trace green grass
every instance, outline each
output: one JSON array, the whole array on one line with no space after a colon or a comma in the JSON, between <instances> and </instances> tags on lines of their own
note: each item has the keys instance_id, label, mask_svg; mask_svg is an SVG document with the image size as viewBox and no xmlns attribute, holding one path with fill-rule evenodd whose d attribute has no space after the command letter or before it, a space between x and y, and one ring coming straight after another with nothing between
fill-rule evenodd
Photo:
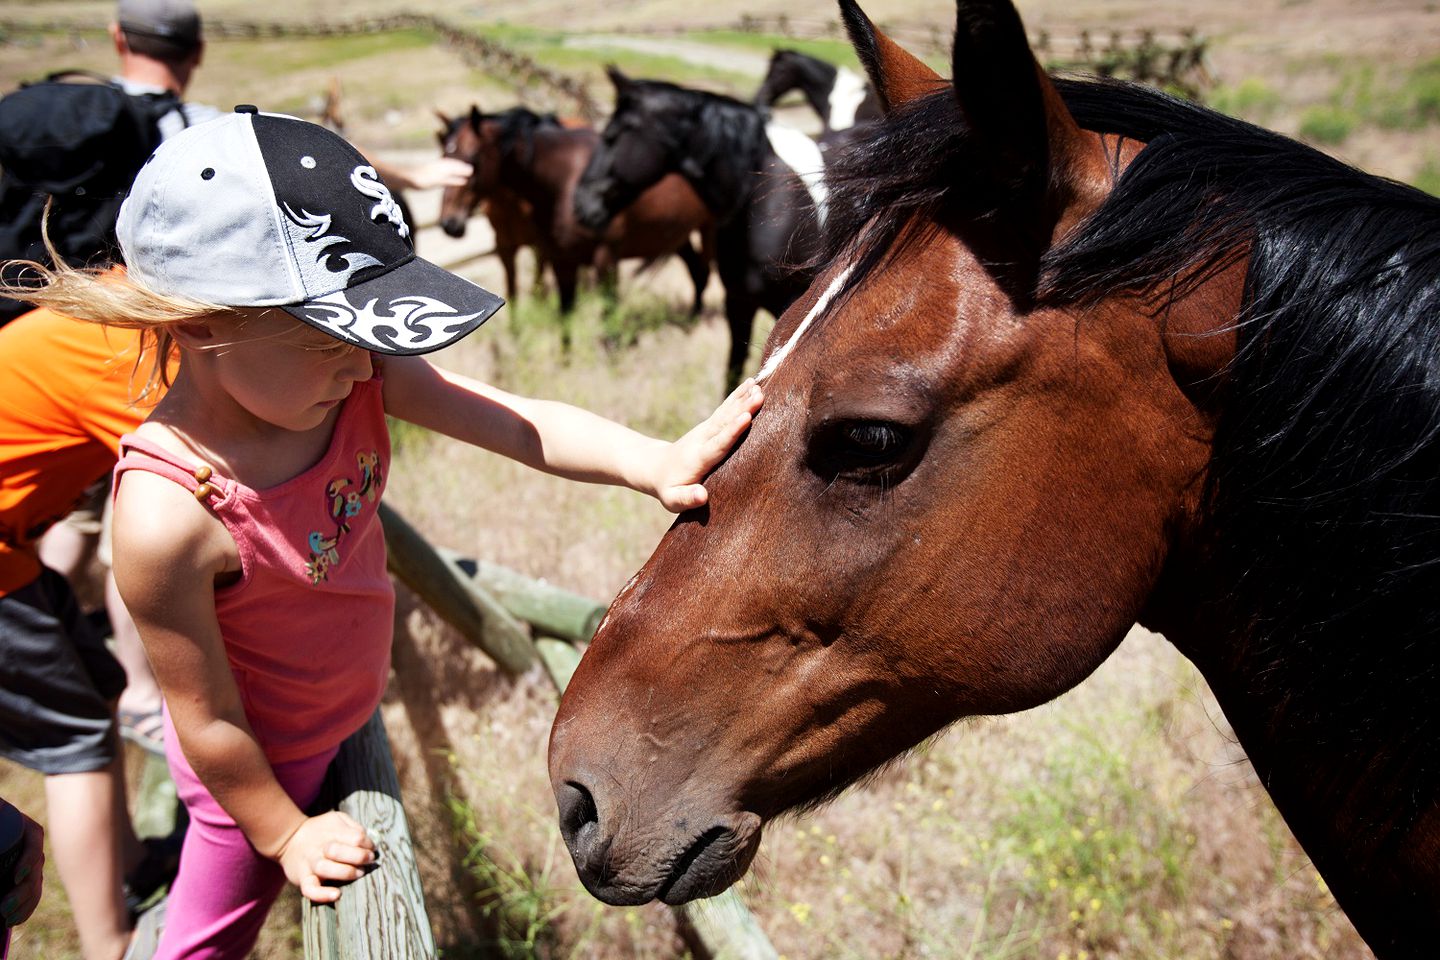
<instances>
[{"instance_id":1,"label":"green grass","mask_svg":"<svg viewBox=\"0 0 1440 960\"><path fill-rule=\"evenodd\" d=\"M685 35L686 39L709 44L732 46L758 52L767 53L776 49L791 49L836 64L842 64L859 70L859 62L851 45L844 40L812 39L803 39L774 34L727 30L688 31Z\"/></svg>"},{"instance_id":2,"label":"green grass","mask_svg":"<svg viewBox=\"0 0 1440 960\"><path fill-rule=\"evenodd\" d=\"M1301 114L1299 132L1302 137L1323 146L1339 145L1362 128L1408 131L1421 131L1440 120L1440 58L1434 58L1402 72L1385 71L1373 64L1363 64L1347 67L1336 66L1339 78L1325 103L1311 106Z\"/></svg>"},{"instance_id":3,"label":"green grass","mask_svg":"<svg viewBox=\"0 0 1440 960\"><path fill-rule=\"evenodd\" d=\"M1074 741L1062 752L1052 752L1038 777L1014 791L1010 804L1015 814L1000 823L996 842L1012 839L1027 861L1022 874L1026 898L1040 911L1069 925L1069 937L1078 949L1094 950L1122 936L1132 942L1152 942L1159 946L1166 939L1156 902L1186 903L1195 837L1173 809L1157 801L1157 790L1133 770L1128 760L1089 730L1076 728Z\"/></svg>"},{"instance_id":4,"label":"green grass","mask_svg":"<svg viewBox=\"0 0 1440 960\"><path fill-rule=\"evenodd\" d=\"M473 807L463 800L452 796L447 800L457 841L466 849L462 863L475 881L480 910L491 927L481 946L489 948L484 955L512 960L532 960L553 955L556 944L555 918L572 907L573 891L559 889L551 883L550 862L538 869L506 845L503 840L481 826Z\"/></svg>"},{"instance_id":5,"label":"green grass","mask_svg":"<svg viewBox=\"0 0 1440 960\"><path fill-rule=\"evenodd\" d=\"M1302 138L1321 145L1332 146L1342 143L1349 137L1359 122L1357 116L1346 108L1328 105L1310 107L1302 114L1299 127L1299 133Z\"/></svg>"},{"instance_id":6,"label":"green grass","mask_svg":"<svg viewBox=\"0 0 1440 960\"><path fill-rule=\"evenodd\" d=\"M1222 86L1215 89L1208 97L1208 105L1223 113L1260 123L1268 121L1282 106L1282 100L1278 93L1264 81L1257 78L1248 78L1233 86Z\"/></svg>"},{"instance_id":7,"label":"green grass","mask_svg":"<svg viewBox=\"0 0 1440 960\"><path fill-rule=\"evenodd\" d=\"M1440 162L1433 157L1424 163L1414 177L1413 185L1422 190L1440 198Z\"/></svg>"},{"instance_id":8,"label":"green grass","mask_svg":"<svg viewBox=\"0 0 1440 960\"><path fill-rule=\"evenodd\" d=\"M660 79L684 85L707 85L747 95L758 80L745 72L725 70L693 63L680 57L653 55L618 46L567 46L567 40L577 34L502 23L485 25L481 32L487 37L528 56L546 67L572 73L585 73L599 78L607 64L613 63L632 76ZM598 79L604 90L597 87L596 92L602 101L608 97L608 82Z\"/></svg>"},{"instance_id":9,"label":"green grass","mask_svg":"<svg viewBox=\"0 0 1440 960\"><path fill-rule=\"evenodd\" d=\"M438 42L436 34L418 28L381 33L265 40L259 42L246 40L218 40L207 51L207 58L223 58L232 66L268 75L297 70L323 70L384 54L407 51L432 50Z\"/></svg>"}]
</instances>

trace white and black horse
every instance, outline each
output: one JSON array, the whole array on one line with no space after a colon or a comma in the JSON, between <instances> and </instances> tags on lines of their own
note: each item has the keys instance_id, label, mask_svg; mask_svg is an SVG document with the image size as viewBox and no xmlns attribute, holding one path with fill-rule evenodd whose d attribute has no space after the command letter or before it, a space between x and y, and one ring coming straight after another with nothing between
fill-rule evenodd
<instances>
[{"instance_id":1,"label":"white and black horse","mask_svg":"<svg viewBox=\"0 0 1440 960\"><path fill-rule=\"evenodd\" d=\"M826 213L822 155L816 142L795 130L770 123L761 109L720 95L688 89L660 81L630 79L611 66L608 71L616 90L616 108L574 192L574 211L580 224L598 231L649 186L668 173L678 172L688 180L717 221L717 267L726 293L726 313L732 339L727 368L727 390L738 383L747 354L755 312L762 307L778 318L805 290L814 276L813 260Z\"/></svg>"},{"instance_id":2,"label":"white and black horse","mask_svg":"<svg viewBox=\"0 0 1440 960\"><path fill-rule=\"evenodd\" d=\"M836 66L814 57L789 49L779 49L773 52L766 75L753 101L757 107L768 109L782 96L792 90L799 90L819 116L823 124L820 140L826 141L830 134L847 130L858 124L879 118L883 114L877 95L865 78L845 66Z\"/></svg>"}]
</instances>

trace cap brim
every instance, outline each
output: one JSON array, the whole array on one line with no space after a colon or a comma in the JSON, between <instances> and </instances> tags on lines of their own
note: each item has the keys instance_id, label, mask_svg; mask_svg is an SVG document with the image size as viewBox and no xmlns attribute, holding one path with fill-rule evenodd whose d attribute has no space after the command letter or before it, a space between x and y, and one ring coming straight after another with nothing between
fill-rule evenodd
<instances>
[{"instance_id":1,"label":"cap brim","mask_svg":"<svg viewBox=\"0 0 1440 960\"><path fill-rule=\"evenodd\" d=\"M400 356L422 354L438 350L456 342L480 326L504 305L504 299L427 261L415 257L377 277L324 296L282 307L292 316L336 338L380 354Z\"/></svg>"}]
</instances>

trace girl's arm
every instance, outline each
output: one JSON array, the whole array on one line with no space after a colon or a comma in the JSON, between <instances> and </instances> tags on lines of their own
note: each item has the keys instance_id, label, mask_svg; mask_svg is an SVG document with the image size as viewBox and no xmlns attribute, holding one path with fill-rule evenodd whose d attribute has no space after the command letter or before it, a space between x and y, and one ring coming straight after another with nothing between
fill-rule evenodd
<instances>
[{"instance_id":1,"label":"girl's arm","mask_svg":"<svg viewBox=\"0 0 1440 960\"><path fill-rule=\"evenodd\" d=\"M349 881L361 875L360 867L374 860L373 844L356 821L337 811L309 819L280 786L245 717L237 687L226 656L214 604L214 578L231 566L234 546L227 531L187 490L170 480L140 471L126 473L116 495L113 530L116 583L139 631L163 692L185 757L210 794L235 821L258 852L281 863L289 880L314 902L337 900L340 890L322 885L322 880Z\"/></svg>"},{"instance_id":2,"label":"girl's arm","mask_svg":"<svg viewBox=\"0 0 1440 960\"><path fill-rule=\"evenodd\" d=\"M708 418L674 443L650 438L612 421L566 404L517 396L466 377L436 368L422 357L386 357L384 363L384 396L387 413L508 457L545 472L577 480L622 485L654 496L676 513L704 505L708 495L700 482L725 456L748 427L764 398L757 384L747 380Z\"/></svg>"}]
</instances>

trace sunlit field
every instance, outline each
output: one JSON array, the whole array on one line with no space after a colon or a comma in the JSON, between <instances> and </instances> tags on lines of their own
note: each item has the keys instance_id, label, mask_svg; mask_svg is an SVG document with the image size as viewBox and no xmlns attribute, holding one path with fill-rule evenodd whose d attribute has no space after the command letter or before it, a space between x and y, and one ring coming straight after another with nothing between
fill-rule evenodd
<instances>
[{"instance_id":1,"label":"sunlit field","mask_svg":"<svg viewBox=\"0 0 1440 960\"><path fill-rule=\"evenodd\" d=\"M1274 810L1199 674L1162 638L1137 628L1097 674L1057 701L1022 715L964 721L818 812L769 824L757 863L738 889L779 953L790 960L841 958L1340 960L1371 957ZM384 711L402 781L436 937L445 958L674 958L688 955L668 907L606 908L582 890L558 833L544 756L557 696L541 672L510 680L401 588L393 679ZM1411 39L1394 54L1363 30L1349 56L1339 26L1282 44L1273 39L1301 6L1322 20L1345 8L1336 2L1274 3L1266 21L1247 26L1231 2L1212 26L1175 4L1162 5L1165 26L1194 25L1213 34L1211 103L1432 191L1440 190L1440 20L1419 4L1384 4ZM658 436L677 437L719 401L727 340L718 279L712 278L701 318L685 318L690 283L677 261L623 280L621 310L607 316L596 293L584 293L573 321L573 348L563 352L553 292L530 294L533 261L524 255L521 299L435 362L510 390L569 401ZM606 602L646 560L671 517L638 493L562 482L403 424L393 424L394 459L387 500L435 543ZM399 160L433 154L434 109L501 108L523 101L546 109L545 95L464 64L421 30L372 36L212 43L192 97L226 107L242 101L312 117L333 78L340 81L351 136ZM571 45L541 4L497 3L490 33L546 66L584 78L594 98L609 104L602 64L749 97L760 78L746 68L638 53L618 44ZM0 54L0 87L65 65L109 70L114 59L99 34L7 36ZM59 877L47 869L45 900L33 921L15 931L16 960L70 960L79 954ZM779 37L734 34L724 28L750 8L731 1L686 39L762 59ZM290 892L277 904L256 955L271 960L301 958L298 898ZM0 761L0 794L37 815L44 809L40 778ZM1073 11L1055 2L1021 3L1026 18L1073 25L1091 14L1109 27L1104 1ZM62 15L103 20L109 5L44 3L5 8L0 19ZM441 249L432 197L417 199L420 254ZM290 12L282 4L216 3L223 16L280 19ZM576 19L600 33L617 29L620 16L583 3ZM499 265L488 256L458 269L492 288L501 285ZM634 13L680 29L685 15L658 3ZM946 4L926 3L899 18L947 24ZM476 26L476 8L418 5ZM811 122L796 100L781 111L801 125ZM1144 6L1116 2L1117 16L1144 17ZM751 369L772 319L759 319ZM829 4L813 3L804 17L831 17ZM365 0L355 11L389 12L389 4ZM317 5L313 16L342 16L339 6Z\"/></svg>"}]
</instances>

